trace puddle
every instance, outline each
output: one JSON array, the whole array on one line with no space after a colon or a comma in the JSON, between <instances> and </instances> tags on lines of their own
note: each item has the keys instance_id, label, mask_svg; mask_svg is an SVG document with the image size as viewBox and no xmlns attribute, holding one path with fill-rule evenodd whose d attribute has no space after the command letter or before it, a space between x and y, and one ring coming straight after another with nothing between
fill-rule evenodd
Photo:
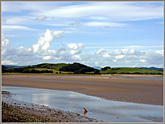
<instances>
[{"instance_id":1,"label":"puddle","mask_svg":"<svg viewBox=\"0 0 165 124\"><path fill-rule=\"evenodd\" d=\"M162 122L163 120L163 106L159 105L141 104L131 103L127 102L123 102L107 100L97 97L87 95L75 92L69 91L56 90L42 89L35 88L15 87L3 86L2 89L4 91L9 91L13 94L15 94L11 97L17 100L32 103L44 105L48 106L51 108L59 109L61 110L73 112L83 115L83 108L87 108L88 112L86 116L97 119L98 120L102 120L105 122L152 122L153 118L158 118L157 121Z\"/></svg>"}]
</instances>

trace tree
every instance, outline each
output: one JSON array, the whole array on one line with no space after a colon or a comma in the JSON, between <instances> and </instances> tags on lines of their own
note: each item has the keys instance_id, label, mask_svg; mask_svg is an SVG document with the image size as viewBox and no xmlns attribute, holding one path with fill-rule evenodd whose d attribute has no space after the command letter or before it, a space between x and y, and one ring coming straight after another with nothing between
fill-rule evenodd
<instances>
[{"instance_id":1,"label":"tree","mask_svg":"<svg viewBox=\"0 0 165 124\"><path fill-rule=\"evenodd\" d=\"M107 66L103 68L101 68L101 71L104 71L108 69L111 69L111 67Z\"/></svg>"}]
</instances>

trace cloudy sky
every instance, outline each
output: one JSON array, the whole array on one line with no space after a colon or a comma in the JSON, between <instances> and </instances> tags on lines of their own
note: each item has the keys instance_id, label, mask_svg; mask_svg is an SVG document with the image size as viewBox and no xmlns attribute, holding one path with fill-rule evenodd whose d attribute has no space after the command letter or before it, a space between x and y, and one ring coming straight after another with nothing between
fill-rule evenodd
<instances>
[{"instance_id":1,"label":"cloudy sky","mask_svg":"<svg viewBox=\"0 0 165 124\"><path fill-rule=\"evenodd\" d=\"M163 2L2 2L2 22L1 26L2 30L1 39L1 48L2 59L1 63L7 65L30 65L42 63L68 63L79 62L91 66L98 66L102 67L106 66L117 67L144 67L144 66L148 67L152 66L159 67L163 67L164 46L163 39L164 34L163 29Z\"/></svg>"}]
</instances>

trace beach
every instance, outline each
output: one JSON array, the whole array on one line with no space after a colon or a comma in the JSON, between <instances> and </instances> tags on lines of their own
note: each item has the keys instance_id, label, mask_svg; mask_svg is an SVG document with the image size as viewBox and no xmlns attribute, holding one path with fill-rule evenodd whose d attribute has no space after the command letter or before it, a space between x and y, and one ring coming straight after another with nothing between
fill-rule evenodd
<instances>
[{"instance_id":1,"label":"beach","mask_svg":"<svg viewBox=\"0 0 165 124\"><path fill-rule=\"evenodd\" d=\"M2 75L2 86L9 86L26 87L37 88L48 89L63 90L72 91L89 95L94 96L100 97L106 99L117 101L131 102L136 103L140 103L158 105L163 105L163 81L151 80L141 80L123 79L111 78L114 77L119 77L119 75L89 75ZM157 77L161 77L159 76L154 76Z\"/></svg>"}]
</instances>

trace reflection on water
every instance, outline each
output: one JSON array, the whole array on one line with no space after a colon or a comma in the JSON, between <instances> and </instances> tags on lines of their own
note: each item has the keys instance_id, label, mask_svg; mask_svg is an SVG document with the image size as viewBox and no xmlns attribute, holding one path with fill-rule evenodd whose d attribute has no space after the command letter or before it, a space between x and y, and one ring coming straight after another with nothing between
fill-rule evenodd
<instances>
[{"instance_id":1,"label":"reflection on water","mask_svg":"<svg viewBox=\"0 0 165 124\"><path fill-rule=\"evenodd\" d=\"M152 120L148 120L140 118L141 117L146 117L144 118L150 117L163 118L163 106L156 105L140 104L124 102L120 102L107 100L101 98L78 93L70 91L51 90L43 89L32 88L16 87L11 87L3 86L2 89L6 91L9 91L15 95L12 95L13 98L21 101L33 103L38 104L46 105L52 108L79 113L79 114L84 115L84 111L83 108L86 108L88 111L85 116L86 116L109 122L149 122Z\"/></svg>"}]
</instances>

